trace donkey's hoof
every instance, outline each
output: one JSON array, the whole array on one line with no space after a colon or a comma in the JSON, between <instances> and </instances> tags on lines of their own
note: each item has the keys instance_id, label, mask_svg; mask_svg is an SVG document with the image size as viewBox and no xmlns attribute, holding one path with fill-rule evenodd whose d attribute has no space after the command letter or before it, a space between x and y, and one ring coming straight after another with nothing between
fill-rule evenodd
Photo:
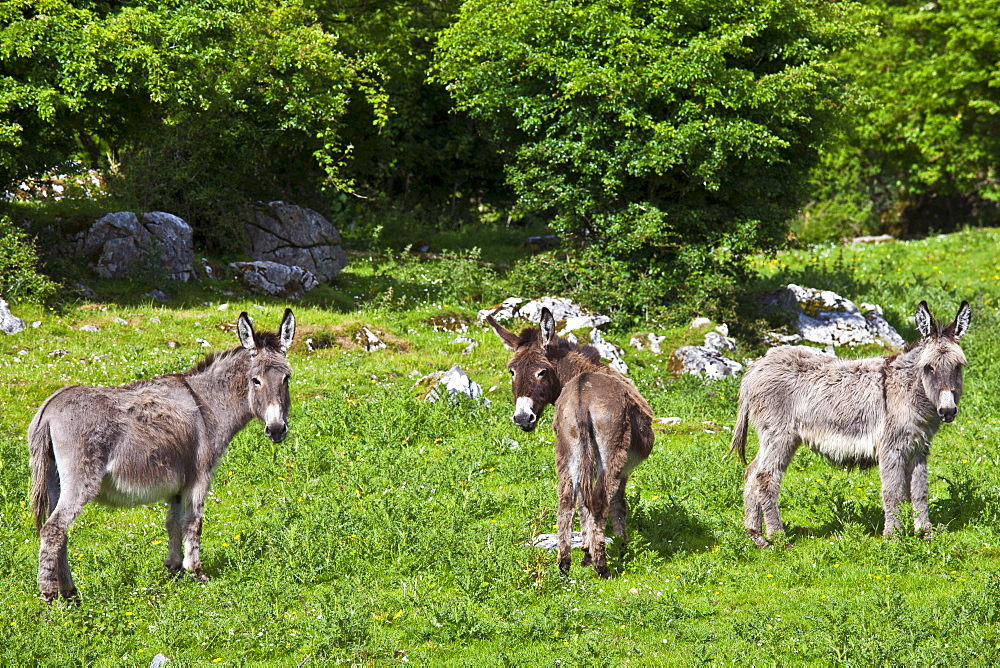
<instances>
[{"instance_id":1,"label":"donkey's hoof","mask_svg":"<svg viewBox=\"0 0 1000 668\"><path fill-rule=\"evenodd\" d=\"M592 558L588 551L584 551L584 554L581 560L580 565L584 567L590 566L592 562Z\"/></svg>"},{"instance_id":2,"label":"donkey's hoof","mask_svg":"<svg viewBox=\"0 0 1000 668\"><path fill-rule=\"evenodd\" d=\"M602 567L596 567L595 565L595 570L599 576L603 579L611 579L612 575L606 566Z\"/></svg>"},{"instance_id":3,"label":"donkey's hoof","mask_svg":"<svg viewBox=\"0 0 1000 668\"><path fill-rule=\"evenodd\" d=\"M568 557L567 559L560 559L559 564L559 568L563 575L568 575L570 571L571 565L571 561Z\"/></svg>"},{"instance_id":4,"label":"donkey's hoof","mask_svg":"<svg viewBox=\"0 0 1000 668\"><path fill-rule=\"evenodd\" d=\"M210 578L199 570L200 571L193 572L192 575L193 579L197 582L209 582Z\"/></svg>"}]
</instances>

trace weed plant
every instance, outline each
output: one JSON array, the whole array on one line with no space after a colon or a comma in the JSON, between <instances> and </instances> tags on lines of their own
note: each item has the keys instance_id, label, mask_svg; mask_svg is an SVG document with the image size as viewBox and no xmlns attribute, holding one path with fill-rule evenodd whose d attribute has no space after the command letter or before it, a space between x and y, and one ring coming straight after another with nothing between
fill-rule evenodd
<instances>
[{"instance_id":1,"label":"weed plant","mask_svg":"<svg viewBox=\"0 0 1000 668\"><path fill-rule=\"evenodd\" d=\"M970 363L958 418L935 437L929 462L934 536L882 539L879 474L837 469L804 450L794 458L782 489L790 550L757 550L742 530L742 467L726 456L739 382L672 376L666 356L629 348L630 335L652 330L668 336L662 347L691 342L692 333L645 323L634 331L612 327L605 336L625 348L633 379L660 417L681 417L678 426L659 426L653 454L629 479L631 544L609 549L610 582L579 566L578 550L569 576L560 575L553 553L526 545L534 535L554 532L556 496L549 408L536 431L526 435L512 426L506 352L490 331L475 324L476 308L505 295L502 281L472 251L453 251L460 261L420 259L403 252L360 257L334 282L294 305L299 331L289 356L294 370L290 437L273 445L255 422L237 436L217 470L206 510L202 556L210 583L168 577L161 564L166 552L163 505L122 510L88 505L71 531L68 553L83 600L77 605L42 603L35 588L38 541L26 504L28 485L26 426L43 398L67 383L107 385L188 369L208 352L238 345L230 324L246 309L262 329L274 328L286 303L231 295L232 283L180 286L166 306L139 296L148 288L125 282L94 283L99 297L62 308L20 307L19 316L42 324L0 341L0 664L147 664L157 652L184 664L436 664L527 665L830 664L987 664L1000 660L1000 578L1000 475L998 378L1000 273L997 230L972 230L949 236L880 246L820 247L759 260L757 290L793 281L880 305L905 338L914 338L911 315L922 298L941 319L952 317L962 298L973 303L972 326L964 344ZM485 390L490 403L417 401L414 379L459 363ZM467 323L479 346L466 355L454 331L440 331L441 316ZM388 347L369 353L351 342L362 324L380 332ZM462 274L462 288L441 288L451 274ZM742 341L745 355L757 350L754 341Z\"/></svg>"}]
</instances>

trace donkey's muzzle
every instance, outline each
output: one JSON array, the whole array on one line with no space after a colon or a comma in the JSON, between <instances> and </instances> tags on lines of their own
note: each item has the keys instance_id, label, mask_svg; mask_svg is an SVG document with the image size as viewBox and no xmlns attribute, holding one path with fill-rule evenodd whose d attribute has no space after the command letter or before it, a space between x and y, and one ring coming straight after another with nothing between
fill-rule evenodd
<instances>
[{"instance_id":1,"label":"donkey's muzzle","mask_svg":"<svg viewBox=\"0 0 1000 668\"><path fill-rule=\"evenodd\" d=\"M526 432L529 432L534 430L537 424L537 416L531 413L517 413L512 418L513 423Z\"/></svg>"},{"instance_id":2,"label":"donkey's muzzle","mask_svg":"<svg viewBox=\"0 0 1000 668\"><path fill-rule=\"evenodd\" d=\"M941 419L945 422L953 422L957 415L958 411L957 407L943 407L938 409L938 414Z\"/></svg>"},{"instance_id":3,"label":"donkey's muzzle","mask_svg":"<svg viewBox=\"0 0 1000 668\"><path fill-rule=\"evenodd\" d=\"M266 436L271 439L275 443L279 443L283 441L287 435L288 431L287 427L287 423L280 423L277 425L265 425L264 431Z\"/></svg>"}]
</instances>

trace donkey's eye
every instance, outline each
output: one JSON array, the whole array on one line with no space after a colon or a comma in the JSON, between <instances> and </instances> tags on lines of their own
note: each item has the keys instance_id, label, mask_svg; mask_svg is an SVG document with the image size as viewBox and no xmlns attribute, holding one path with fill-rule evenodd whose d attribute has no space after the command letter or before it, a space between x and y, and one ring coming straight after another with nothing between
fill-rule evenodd
<instances>
[{"instance_id":1,"label":"donkey's eye","mask_svg":"<svg viewBox=\"0 0 1000 668\"><path fill-rule=\"evenodd\" d=\"M926 373L928 373L933 374L934 370L933 366L928 364L929 365L925 365L924 369Z\"/></svg>"},{"instance_id":2,"label":"donkey's eye","mask_svg":"<svg viewBox=\"0 0 1000 668\"><path fill-rule=\"evenodd\" d=\"M287 386L289 385L290 377L291 376L286 376L283 382L285 386Z\"/></svg>"},{"instance_id":3,"label":"donkey's eye","mask_svg":"<svg viewBox=\"0 0 1000 668\"><path fill-rule=\"evenodd\" d=\"M254 386L259 387L262 385L262 381L259 377L255 377L251 379L254 385Z\"/></svg>"},{"instance_id":4,"label":"donkey's eye","mask_svg":"<svg viewBox=\"0 0 1000 668\"><path fill-rule=\"evenodd\" d=\"M509 369L510 374L512 377L516 374L515 373L514 369Z\"/></svg>"},{"instance_id":5,"label":"donkey's eye","mask_svg":"<svg viewBox=\"0 0 1000 668\"><path fill-rule=\"evenodd\" d=\"M539 370L536 374L536 378L540 378L544 377L546 373L546 368L545 370L544 368Z\"/></svg>"}]
</instances>

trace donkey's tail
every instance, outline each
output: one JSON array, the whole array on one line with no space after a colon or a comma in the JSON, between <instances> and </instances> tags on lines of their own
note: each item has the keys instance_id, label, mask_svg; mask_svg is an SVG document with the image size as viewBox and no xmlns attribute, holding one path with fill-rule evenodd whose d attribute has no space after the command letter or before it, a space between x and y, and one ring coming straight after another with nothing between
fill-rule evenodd
<instances>
[{"instance_id":1,"label":"donkey's tail","mask_svg":"<svg viewBox=\"0 0 1000 668\"><path fill-rule=\"evenodd\" d=\"M746 402L741 401L739 405L737 420L734 430L732 441L728 453L729 454L737 453L741 461L745 466L747 463L745 449L747 437L749 412Z\"/></svg>"},{"instance_id":2,"label":"donkey's tail","mask_svg":"<svg viewBox=\"0 0 1000 668\"><path fill-rule=\"evenodd\" d=\"M579 498L584 506L593 511L605 498L603 475L603 468L598 465L600 459L592 416L582 402L577 413L577 427L579 435Z\"/></svg>"},{"instance_id":3,"label":"donkey's tail","mask_svg":"<svg viewBox=\"0 0 1000 668\"><path fill-rule=\"evenodd\" d=\"M51 434L48 420L42 417L48 401L47 400L32 419L28 431L28 436L31 472L30 505L35 518L36 528L40 530L53 508L50 491L58 482L58 474L52 450Z\"/></svg>"}]
</instances>

